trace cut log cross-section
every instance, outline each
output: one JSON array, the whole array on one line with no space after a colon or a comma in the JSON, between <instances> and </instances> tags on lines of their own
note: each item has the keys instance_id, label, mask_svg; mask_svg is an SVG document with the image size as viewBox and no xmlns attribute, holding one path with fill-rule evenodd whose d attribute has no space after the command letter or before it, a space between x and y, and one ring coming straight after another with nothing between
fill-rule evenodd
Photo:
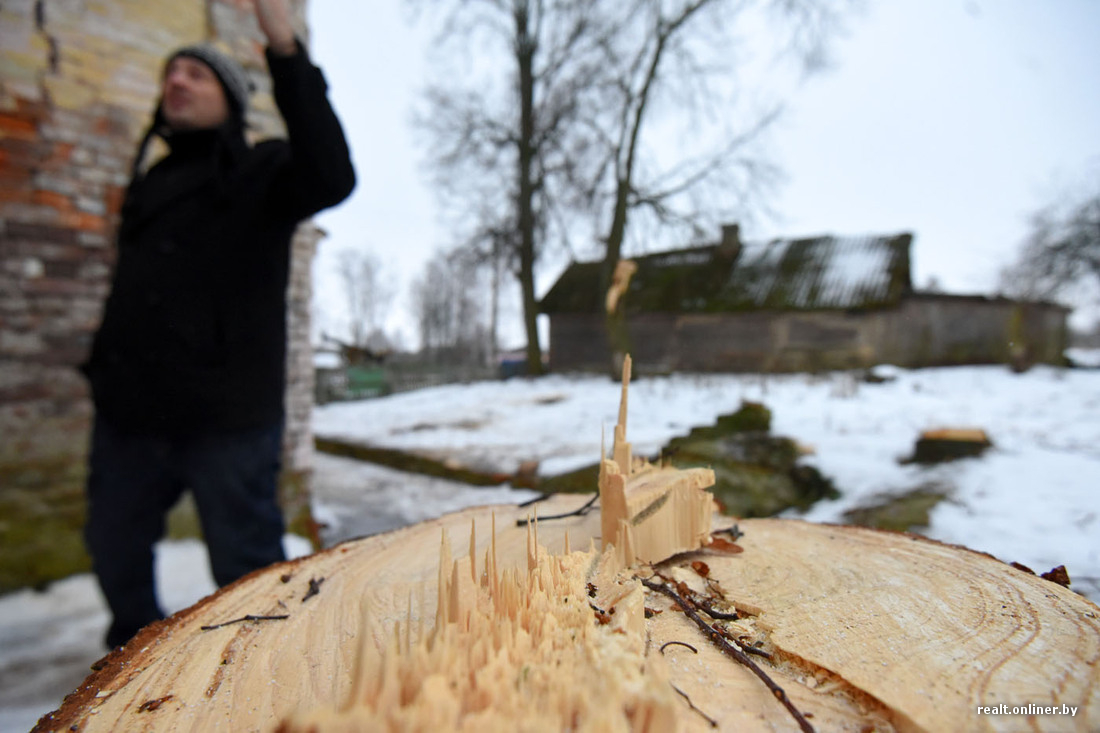
<instances>
[{"instance_id":1,"label":"cut log cross-section","mask_svg":"<svg viewBox=\"0 0 1100 733\"><path fill-rule=\"evenodd\" d=\"M625 392L615 444L600 473L601 516L583 512L544 522L528 521L530 509L502 506L469 509L261 570L153 626L107 657L60 709L38 722L39 731L188 731L519 730L938 731L1100 731L1100 608L1070 590L970 550L903 534L785 520L746 520L733 532L730 519L715 514L704 486L708 475L645 465L629 455ZM541 516L568 515L588 498L558 494L537 506Z\"/></svg>"}]
</instances>

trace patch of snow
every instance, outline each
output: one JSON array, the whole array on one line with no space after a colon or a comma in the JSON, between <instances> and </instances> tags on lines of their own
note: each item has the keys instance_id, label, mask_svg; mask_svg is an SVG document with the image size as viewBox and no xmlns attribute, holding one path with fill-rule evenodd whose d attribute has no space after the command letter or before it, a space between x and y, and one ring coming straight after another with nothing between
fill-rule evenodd
<instances>
[{"instance_id":1,"label":"patch of snow","mask_svg":"<svg viewBox=\"0 0 1100 733\"><path fill-rule=\"evenodd\" d=\"M1074 364L1084 367L1096 368L1100 367L1100 349L1090 348L1072 347L1065 350L1065 355L1072 360Z\"/></svg>"}]
</instances>

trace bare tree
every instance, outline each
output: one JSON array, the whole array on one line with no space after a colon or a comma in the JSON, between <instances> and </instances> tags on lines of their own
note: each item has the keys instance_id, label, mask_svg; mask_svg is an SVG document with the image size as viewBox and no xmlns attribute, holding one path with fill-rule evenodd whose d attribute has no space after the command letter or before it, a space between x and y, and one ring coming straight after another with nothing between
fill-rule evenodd
<instances>
[{"instance_id":1,"label":"bare tree","mask_svg":"<svg viewBox=\"0 0 1100 733\"><path fill-rule=\"evenodd\" d=\"M440 191L464 215L464 246L506 245L495 253L513 265L521 286L529 372L543 371L536 323L535 270L549 241L568 243L582 221L605 245L602 290L609 288L636 210L658 225L698 229L701 209L716 217L752 207L778 174L757 145L779 114L779 105L767 104L750 111L726 106L712 82L730 82L742 60L735 30L740 19L751 15L762 23L760 35L778 40L777 58L797 57L807 71L820 67L826 38L839 20L838 2L821 0L409 0L419 6L447 6L451 11L439 28L440 49L450 47L446 79L430 89L421 122L432 143L430 154ZM646 132L658 123L683 119L685 110L709 119L720 133L691 153L682 145L671 160L661 160L658 141L645 142ZM621 297L617 311L608 315L612 333L625 334ZM621 353L628 345L613 338L613 351ZM658 108L665 112L665 118L654 120Z\"/></svg>"},{"instance_id":2,"label":"bare tree","mask_svg":"<svg viewBox=\"0 0 1100 733\"><path fill-rule=\"evenodd\" d=\"M483 270L462 250L444 254L439 254L427 262L421 276L414 281L412 292L423 352L432 355L444 354L465 364L485 364L492 353L489 347L481 275Z\"/></svg>"},{"instance_id":3,"label":"bare tree","mask_svg":"<svg viewBox=\"0 0 1100 733\"><path fill-rule=\"evenodd\" d=\"M1089 193L1067 198L1043 208L1032 216L1029 235L1023 244L1017 261L1001 271L1001 290L1009 296L1032 299L1049 299L1070 297L1078 288L1090 288L1095 291L1100 287L1100 184Z\"/></svg>"},{"instance_id":4,"label":"bare tree","mask_svg":"<svg viewBox=\"0 0 1100 733\"><path fill-rule=\"evenodd\" d=\"M411 0L416 6L451 6L439 30L440 46L449 49L446 77L427 91L427 109L419 120L432 142L430 154L440 192L460 215L460 245L482 254L482 260L511 268L519 282L527 347L527 372L538 375L543 369L537 325L536 267L546 241L555 234L555 211L565 197L562 160L552 160L565 135L580 125L576 91L587 87L596 74L594 50L581 48L592 41L588 27L594 23L599 3L579 0Z\"/></svg>"},{"instance_id":5,"label":"bare tree","mask_svg":"<svg viewBox=\"0 0 1100 733\"><path fill-rule=\"evenodd\" d=\"M358 348L385 347L377 343L379 334L383 333L385 321L388 316L396 292L385 272L380 259L373 253L361 250L343 250L337 259L337 270L347 300L349 319L348 329L351 346Z\"/></svg>"},{"instance_id":6,"label":"bare tree","mask_svg":"<svg viewBox=\"0 0 1100 733\"><path fill-rule=\"evenodd\" d=\"M702 225L733 217L750 218L753 209L759 207L781 174L762 148L763 137L780 115L782 106L773 100L755 109L739 109L727 119L714 103L725 98L721 86L737 76L739 49L734 41L743 18L771 34L780 45L769 50L775 57L796 60L806 75L824 67L826 41L839 25L841 3L812 0L786 0L768 3L727 0L638 0L624 5L617 31L603 42L603 68L609 70L610 86L600 92L609 113L593 116L592 125L600 130L601 156L586 195L598 205L605 247L600 291L609 294L605 321L612 355L611 375L618 380L624 355L632 349L626 324L626 292L619 266L632 218L640 215L649 226L697 233ZM688 139L710 126L714 132L702 146L681 146L682 153L663 165L643 141L661 109L674 109Z\"/></svg>"},{"instance_id":7,"label":"bare tree","mask_svg":"<svg viewBox=\"0 0 1100 733\"><path fill-rule=\"evenodd\" d=\"M422 349L430 349L449 344L453 338L453 325L451 315L451 283L444 269L438 260L433 258L427 262L422 275L413 282L412 287L413 302L417 321Z\"/></svg>"}]
</instances>

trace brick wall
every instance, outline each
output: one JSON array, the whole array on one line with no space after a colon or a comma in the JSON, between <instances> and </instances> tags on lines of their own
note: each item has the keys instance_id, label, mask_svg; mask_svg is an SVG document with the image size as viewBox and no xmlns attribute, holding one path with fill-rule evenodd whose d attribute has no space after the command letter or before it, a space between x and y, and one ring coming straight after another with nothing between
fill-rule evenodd
<instances>
[{"instance_id":1,"label":"brick wall","mask_svg":"<svg viewBox=\"0 0 1100 733\"><path fill-rule=\"evenodd\" d=\"M243 63L257 85L250 122L258 138L282 133L263 59L263 40L247 2L227 0L108 0L92 3L64 0L6 0L0 4L0 592L23 584L44 582L87 567L79 534L83 519L82 487L91 409L84 382L74 368L86 355L109 285L113 256L112 238L132 156L139 137L149 123L163 59L175 47L205 39L216 41ZM309 267L320 232L305 225L296 240L290 300L290 348L284 496L290 519L300 518L307 502L311 441L308 429L313 371L309 357ZM305 0L291 0L304 36Z\"/></svg>"}]
</instances>

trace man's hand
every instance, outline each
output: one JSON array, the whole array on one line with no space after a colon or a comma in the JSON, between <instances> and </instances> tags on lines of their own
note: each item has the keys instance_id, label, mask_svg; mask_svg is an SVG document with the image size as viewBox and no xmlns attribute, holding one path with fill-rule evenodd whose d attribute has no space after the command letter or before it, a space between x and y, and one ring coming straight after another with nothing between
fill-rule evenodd
<instances>
[{"instance_id":1,"label":"man's hand","mask_svg":"<svg viewBox=\"0 0 1100 733\"><path fill-rule=\"evenodd\" d=\"M258 22L261 29L268 41L268 45L275 54L282 55L293 55L297 50L295 32L286 0L253 0Z\"/></svg>"}]
</instances>

